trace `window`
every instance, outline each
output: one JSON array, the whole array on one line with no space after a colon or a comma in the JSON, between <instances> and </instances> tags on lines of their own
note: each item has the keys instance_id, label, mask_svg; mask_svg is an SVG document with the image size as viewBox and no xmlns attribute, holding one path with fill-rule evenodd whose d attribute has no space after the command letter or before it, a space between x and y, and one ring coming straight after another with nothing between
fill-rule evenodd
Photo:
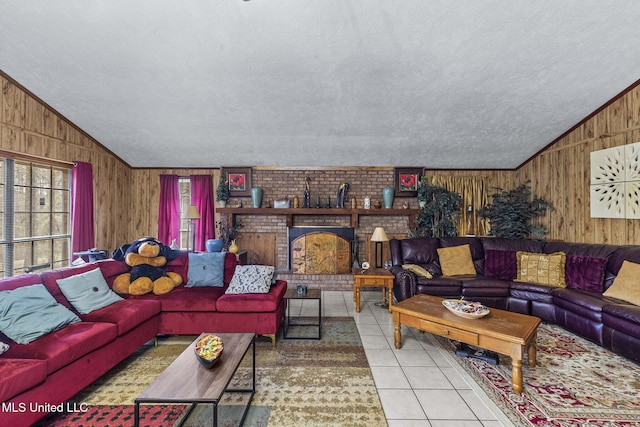
<instances>
[{"instance_id":1,"label":"window","mask_svg":"<svg viewBox=\"0 0 640 427\"><path fill-rule=\"evenodd\" d=\"M47 269L54 269L70 265L70 171L64 168L7 159L0 159L0 215L3 225L0 240L0 276L5 277Z\"/></svg>"},{"instance_id":2,"label":"window","mask_svg":"<svg viewBox=\"0 0 640 427\"><path fill-rule=\"evenodd\" d=\"M179 180L180 208L180 248L183 249L190 247L188 241L190 235L189 230L189 220L184 218L187 210L191 203L191 193L190 180L188 177L182 178L182 176Z\"/></svg>"}]
</instances>

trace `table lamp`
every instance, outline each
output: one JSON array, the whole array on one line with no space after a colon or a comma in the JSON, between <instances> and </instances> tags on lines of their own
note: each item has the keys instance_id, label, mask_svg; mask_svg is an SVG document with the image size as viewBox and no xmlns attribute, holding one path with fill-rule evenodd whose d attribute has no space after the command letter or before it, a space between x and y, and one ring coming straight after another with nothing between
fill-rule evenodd
<instances>
[{"instance_id":1,"label":"table lamp","mask_svg":"<svg viewBox=\"0 0 640 427\"><path fill-rule=\"evenodd\" d=\"M185 218L189 220L188 232L187 237L187 249L189 252L189 247L190 239L192 244L191 247L191 251L195 251L195 234L194 220L200 220L200 215L197 206L191 204L187 209L185 216ZM193 226L193 231L191 230Z\"/></svg>"},{"instance_id":2,"label":"table lamp","mask_svg":"<svg viewBox=\"0 0 640 427\"><path fill-rule=\"evenodd\" d=\"M371 242L375 242L375 268L383 268L383 250L382 246L383 242L390 241L383 227L376 227L371 238Z\"/></svg>"}]
</instances>

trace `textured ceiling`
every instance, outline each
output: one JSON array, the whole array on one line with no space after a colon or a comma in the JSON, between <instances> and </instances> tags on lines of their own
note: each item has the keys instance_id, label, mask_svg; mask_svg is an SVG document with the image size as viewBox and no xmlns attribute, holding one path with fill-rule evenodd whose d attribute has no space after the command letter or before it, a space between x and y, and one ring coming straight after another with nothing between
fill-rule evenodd
<instances>
[{"instance_id":1,"label":"textured ceiling","mask_svg":"<svg viewBox=\"0 0 640 427\"><path fill-rule=\"evenodd\" d=\"M429 0L92 0L0 0L0 68L133 167L303 166L425 166L431 168L514 168L631 84L640 78L640 3L636 0L437 1Z\"/></svg>"}]
</instances>

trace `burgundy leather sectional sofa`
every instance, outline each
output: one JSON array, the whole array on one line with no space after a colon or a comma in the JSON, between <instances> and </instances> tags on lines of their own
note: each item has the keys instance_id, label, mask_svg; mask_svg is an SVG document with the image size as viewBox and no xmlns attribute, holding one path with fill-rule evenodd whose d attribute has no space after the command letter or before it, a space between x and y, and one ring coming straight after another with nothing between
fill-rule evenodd
<instances>
[{"instance_id":1,"label":"burgundy leather sectional sofa","mask_svg":"<svg viewBox=\"0 0 640 427\"><path fill-rule=\"evenodd\" d=\"M187 288L182 285L167 294L158 296L151 294L127 298L85 315L78 314L81 320L26 344L17 344L0 333L0 341L9 344L9 349L0 356L0 426L28 426L47 414L46 407L61 404L104 374L158 334L198 334L204 331L217 332L250 332L271 336L273 341L283 319L285 305L283 297L287 287L287 282L278 280L266 294L224 294L235 271L237 262L234 254L226 254L224 270L224 287L203 287ZM12 277L0 280L0 292L36 284L43 284L51 295L61 304L74 311L72 306L61 292L56 280L99 268L110 287L117 275L128 271L128 267L124 262L108 259L73 267L33 274ZM166 270L178 272L187 283L188 254L184 252L166 266Z\"/></svg>"},{"instance_id":2,"label":"burgundy leather sectional sofa","mask_svg":"<svg viewBox=\"0 0 640 427\"><path fill-rule=\"evenodd\" d=\"M391 239L392 271L395 275L394 294L399 301L421 293L448 298L464 298L468 300L478 301L488 306L540 317L543 321L559 325L572 332L640 364L640 306L602 295L611 285L625 260L640 264L640 246L631 245L627 246L537 241L533 240L511 240L487 237L453 237L446 238ZM539 284L514 281L517 272L516 255L518 251L550 254L560 252L566 253L566 288L544 286ZM477 275L443 277L436 249L469 244ZM402 264L418 264L433 274L433 278L418 277L412 272L402 268Z\"/></svg>"}]
</instances>

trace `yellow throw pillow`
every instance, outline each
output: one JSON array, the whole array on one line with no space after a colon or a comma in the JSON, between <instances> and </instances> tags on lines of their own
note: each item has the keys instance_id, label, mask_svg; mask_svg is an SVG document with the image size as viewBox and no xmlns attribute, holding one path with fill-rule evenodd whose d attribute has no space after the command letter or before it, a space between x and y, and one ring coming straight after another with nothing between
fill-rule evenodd
<instances>
[{"instance_id":1,"label":"yellow throw pillow","mask_svg":"<svg viewBox=\"0 0 640 427\"><path fill-rule=\"evenodd\" d=\"M439 258L443 276L470 275L477 275L473 261L469 244L464 245L444 248L438 248L437 251Z\"/></svg>"},{"instance_id":2,"label":"yellow throw pillow","mask_svg":"<svg viewBox=\"0 0 640 427\"><path fill-rule=\"evenodd\" d=\"M515 280L517 282L533 283L548 286L566 288L565 275L566 254L563 251L550 254L532 253L519 251L516 253L517 261L517 276Z\"/></svg>"},{"instance_id":3,"label":"yellow throw pillow","mask_svg":"<svg viewBox=\"0 0 640 427\"><path fill-rule=\"evenodd\" d=\"M605 296L616 298L630 303L636 305L640 305L640 287L637 283L640 276L640 264L630 262L625 260L611 286L602 294Z\"/></svg>"},{"instance_id":4,"label":"yellow throw pillow","mask_svg":"<svg viewBox=\"0 0 640 427\"><path fill-rule=\"evenodd\" d=\"M429 279L433 278L432 274L429 271L422 267L418 265L414 264L403 264L402 268L413 272L416 276L425 277Z\"/></svg>"}]
</instances>

